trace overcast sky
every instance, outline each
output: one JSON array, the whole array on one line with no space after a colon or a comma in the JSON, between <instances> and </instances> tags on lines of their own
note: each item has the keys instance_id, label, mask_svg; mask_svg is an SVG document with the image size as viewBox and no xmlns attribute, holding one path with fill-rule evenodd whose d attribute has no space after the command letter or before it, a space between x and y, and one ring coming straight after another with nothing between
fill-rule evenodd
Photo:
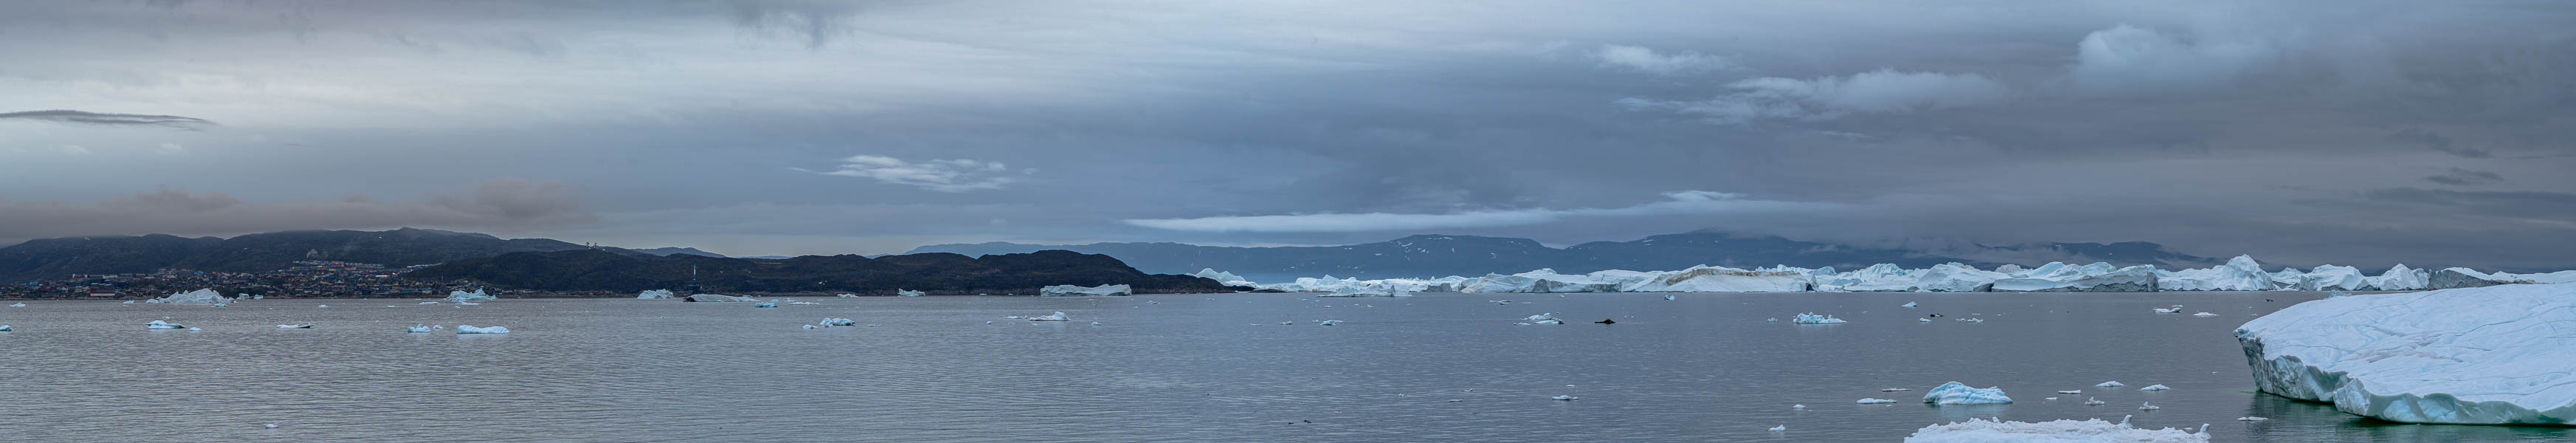
<instances>
[{"instance_id":1,"label":"overcast sky","mask_svg":"<svg viewBox=\"0 0 2576 443\"><path fill-rule=\"evenodd\" d=\"M1920 242L2152 241L2198 255L2251 254L2270 262L2576 269L2576 54L2576 3L2557 1L2088 2L2084 1L1472 2L1188 1L497 1L99 0L0 5L0 245L40 237L154 233L221 235L290 229L428 227L631 246L692 246L729 255L891 253L926 243L1160 241L1239 245L1346 244L1423 233L1517 235L1557 245L1707 229L1876 246Z\"/></svg>"}]
</instances>

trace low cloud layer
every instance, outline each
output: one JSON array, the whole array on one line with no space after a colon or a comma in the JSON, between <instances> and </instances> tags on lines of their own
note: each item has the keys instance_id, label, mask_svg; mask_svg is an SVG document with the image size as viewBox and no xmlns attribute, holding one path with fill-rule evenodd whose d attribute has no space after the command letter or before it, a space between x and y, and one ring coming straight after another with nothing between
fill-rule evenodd
<instances>
[{"instance_id":1,"label":"low cloud layer","mask_svg":"<svg viewBox=\"0 0 2576 443\"><path fill-rule=\"evenodd\" d=\"M827 171L807 171L827 175L867 178L882 183L906 186L941 192L962 192L980 190L997 190L1018 180L1007 166L1000 162L963 159L930 160L917 163L879 155L856 155L842 159L840 167ZM1021 174L1034 174L1032 169L1017 172Z\"/></svg>"},{"instance_id":2,"label":"low cloud layer","mask_svg":"<svg viewBox=\"0 0 2576 443\"><path fill-rule=\"evenodd\" d=\"M499 178L484 181L461 193L435 193L418 202L381 202L361 195L327 202L251 202L223 192L193 192L173 186L125 198L88 203L68 203L0 198L0 245L36 238L161 233L184 235L220 235L306 229L379 229L409 226L472 230L521 231L588 224L600 220L566 184L538 183L512 178Z\"/></svg>"},{"instance_id":3,"label":"low cloud layer","mask_svg":"<svg viewBox=\"0 0 2576 443\"><path fill-rule=\"evenodd\" d=\"M70 110L38 110L0 113L0 120L38 121L70 124L116 126L153 126L192 130L215 125L212 121L184 116L135 114L104 113Z\"/></svg>"},{"instance_id":4,"label":"low cloud layer","mask_svg":"<svg viewBox=\"0 0 2576 443\"><path fill-rule=\"evenodd\" d=\"M1206 232L1302 233L1309 232L1380 232L1403 233L1462 228L1485 228L1547 224L1574 218L1608 218L1674 216L1722 216L1732 213L1778 213L1791 212L1820 213L1838 209L1838 204L1791 202L1748 199L1739 194L1704 191L1678 191L1663 193L1668 200L1614 208L1528 209L1488 210L1445 213L1331 213L1209 217L1182 219L1131 219L1124 222L1132 225L1157 229Z\"/></svg>"}]
</instances>

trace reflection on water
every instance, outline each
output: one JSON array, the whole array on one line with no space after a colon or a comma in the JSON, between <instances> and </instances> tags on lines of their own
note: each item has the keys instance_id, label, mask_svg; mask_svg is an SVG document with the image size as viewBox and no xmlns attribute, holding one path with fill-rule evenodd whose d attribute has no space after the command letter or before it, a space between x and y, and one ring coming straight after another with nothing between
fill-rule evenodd
<instances>
[{"instance_id":1,"label":"reflection on water","mask_svg":"<svg viewBox=\"0 0 2576 443\"><path fill-rule=\"evenodd\" d=\"M1925 425L1984 416L2026 421L2130 416L2143 427L2209 427L2218 441L2576 441L2576 428L2395 425L2357 419L2328 407L2253 393L2244 359L2229 333L2238 323L2316 294L2154 293L2150 294L1686 294L1668 302L1659 294L1516 295L1513 305L1496 305L1488 295L1434 294L1398 299L1322 299L1292 294L1157 295L1109 298L957 297L822 299L823 305L755 309L746 304L621 300L501 300L478 306L417 306L414 300L334 301L331 309L292 299L243 302L229 308L84 302L35 302L0 313L18 332L0 333L0 404L11 411L0 441L180 440L185 441L447 440L727 441L758 440L1014 441L1044 439L1095 441L1894 441ZM1918 403L1924 389L1951 381L2003 388L2018 401L2010 405L1934 406ZM1764 322L1802 312L1836 315L1851 324L1815 325ZM206 331L145 331L141 323L165 317ZM1573 324L1516 326L1518 318L1553 311ZM2179 303L2222 317L2152 314L2147 309ZM454 335L457 324L509 327L507 335ZM825 317L851 318L866 326L801 330ZM1002 316L1071 314L1072 322L1027 322ZM413 324L447 324L449 331L404 333ZM1856 405L1862 397L1896 399L1894 404ZM2118 390L2092 387L2110 379L2130 384ZM303 323L314 330L278 330L273 325ZM2148 384L2167 384L2172 391L2136 391Z\"/></svg>"}]
</instances>

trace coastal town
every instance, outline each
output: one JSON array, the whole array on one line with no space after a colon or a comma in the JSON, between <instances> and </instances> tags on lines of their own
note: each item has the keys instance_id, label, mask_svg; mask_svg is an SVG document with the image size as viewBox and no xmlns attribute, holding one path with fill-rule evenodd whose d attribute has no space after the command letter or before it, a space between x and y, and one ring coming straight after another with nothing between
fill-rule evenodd
<instances>
[{"instance_id":1,"label":"coastal town","mask_svg":"<svg viewBox=\"0 0 2576 443\"><path fill-rule=\"evenodd\" d=\"M332 261L299 261L286 268L268 272L213 272L179 268L165 268L146 273L96 274L74 274L55 279L13 282L0 287L0 298L19 299L148 299L198 289L213 289L223 293L283 298L397 298L439 295L452 290L483 289L467 281L421 280L402 278L400 274L429 266L425 265L391 268L378 264Z\"/></svg>"}]
</instances>

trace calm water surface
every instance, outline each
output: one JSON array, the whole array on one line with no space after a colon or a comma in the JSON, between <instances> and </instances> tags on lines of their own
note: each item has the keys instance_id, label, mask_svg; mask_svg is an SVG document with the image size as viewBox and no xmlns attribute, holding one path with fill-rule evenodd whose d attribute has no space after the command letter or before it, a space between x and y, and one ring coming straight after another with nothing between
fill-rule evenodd
<instances>
[{"instance_id":1,"label":"calm water surface","mask_svg":"<svg viewBox=\"0 0 2576 443\"><path fill-rule=\"evenodd\" d=\"M2231 330L2249 319L2319 294L2263 293L1921 294L1684 294L1669 302L1659 294L1430 294L1407 298L1341 299L1292 294L1154 295L1106 298L962 297L811 299L824 305L759 309L747 304L625 300L507 299L476 306L416 306L417 300L263 300L213 307L42 301L0 309L0 371L0 441L727 441L766 440L1024 441L1896 441L1925 425L1989 416L2026 421L2134 416L2143 427L2209 426L2217 441L2319 442L2576 441L2576 429L2386 424L2255 392ZM1936 407L1918 403L1923 390L1951 380L2006 389L2016 404ZM1794 325L1785 320L1801 311L1834 314L1848 325ZM1552 311L1575 324L1519 326L1516 319ZM141 324L166 317L205 331L147 331ZM457 324L509 327L508 335L455 335ZM2222 315L2208 318L2148 312L2171 303ZM1075 322L1029 322L1001 317L1066 311ZM869 326L802 330L826 317L847 317ZM422 335L401 332L416 322L452 328ZM1855 405L1863 397L1898 399L1893 405ZM316 329L280 330L273 325L303 323ZM2126 388L2092 387L2112 379Z\"/></svg>"}]
</instances>

